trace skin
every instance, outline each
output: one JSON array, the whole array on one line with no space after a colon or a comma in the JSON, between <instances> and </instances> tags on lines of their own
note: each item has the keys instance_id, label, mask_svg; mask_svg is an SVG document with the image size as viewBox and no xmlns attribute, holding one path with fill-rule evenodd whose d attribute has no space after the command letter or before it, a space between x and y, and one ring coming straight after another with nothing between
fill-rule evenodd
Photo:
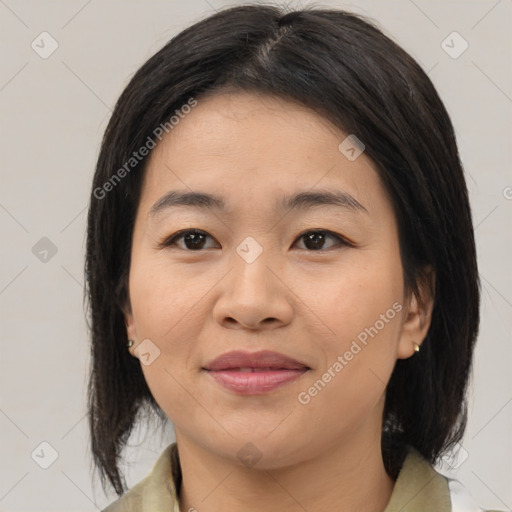
<instances>
[{"instance_id":1,"label":"skin","mask_svg":"<svg viewBox=\"0 0 512 512\"><path fill-rule=\"evenodd\" d=\"M180 510L303 511L314 512L328 510L374 512L385 510L395 484L385 471L380 446L385 389L397 359L414 356L414 342L420 345L429 328L432 303L418 301L404 289L397 226L391 203L373 164L364 152L352 162L337 147L347 136L319 115L296 103L249 93L200 97L197 105L152 151L146 170L133 235L126 321L128 338L135 341L130 351L136 358L138 345L147 338L161 351L154 361L141 367L153 396L175 426L183 476L180 498ZM215 357L233 350L275 350L312 368L300 378L261 396L241 396L221 387L201 368ZM368 211L326 205L303 211L274 212L273 203L284 195L323 188L348 192ZM374 324L396 302L403 307L306 405L299 402L298 394L308 390L347 351L358 334ZM179 206L148 216L150 208L170 190L214 192L226 200L228 212ZM185 228L196 228L208 234L199 250L182 238L172 247L159 247L159 243ZM341 245L328 235L317 251L301 234L326 229L349 240L355 246ZM250 265L235 250L250 235L264 250ZM254 466L245 465L237 453L250 442L261 456Z\"/></svg>"}]
</instances>

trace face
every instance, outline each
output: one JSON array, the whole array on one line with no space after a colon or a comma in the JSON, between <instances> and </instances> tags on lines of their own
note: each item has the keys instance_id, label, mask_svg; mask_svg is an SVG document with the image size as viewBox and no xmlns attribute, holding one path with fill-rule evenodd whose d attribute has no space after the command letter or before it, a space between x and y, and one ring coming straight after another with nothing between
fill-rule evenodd
<instances>
[{"instance_id":1,"label":"face","mask_svg":"<svg viewBox=\"0 0 512 512\"><path fill-rule=\"evenodd\" d=\"M129 338L136 341L130 352L139 357L145 378L156 401L175 426L178 443L181 439L235 462L244 450L259 450L261 468L274 468L297 463L339 446L357 446L380 437L385 388L397 359L413 355L413 342L420 344L429 326L421 321L416 301L405 293L396 221L390 201L372 161L348 137L317 114L301 106L279 99L239 93L200 98L195 106L152 151L145 174L134 230L129 279L129 304L126 317ZM212 360L233 350L253 354L264 350L277 353L299 364L293 369L279 359L264 362L271 370L245 371L222 368L212 372ZM195 192L216 196L219 201L170 200L170 191L181 194Z\"/></svg>"}]
</instances>

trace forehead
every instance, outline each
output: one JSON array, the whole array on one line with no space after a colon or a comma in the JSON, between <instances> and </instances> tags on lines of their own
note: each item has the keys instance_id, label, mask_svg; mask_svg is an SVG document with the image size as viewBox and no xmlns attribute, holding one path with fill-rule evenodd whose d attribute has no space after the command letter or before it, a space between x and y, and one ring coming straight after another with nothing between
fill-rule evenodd
<instances>
[{"instance_id":1,"label":"forehead","mask_svg":"<svg viewBox=\"0 0 512 512\"><path fill-rule=\"evenodd\" d=\"M199 98L196 105L172 129L152 151L146 169L143 190L143 199L150 196L152 204L171 189L210 191L226 198L229 206L243 205L256 198L261 202L276 204L276 200L295 191L320 188L346 191L360 203L368 202L372 193L384 193L374 163L363 153L352 161L340 149L348 135L333 125L328 120L302 105L278 98L247 93L231 93Z\"/></svg>"},{"instance_id":2,"label":"forehead","mask_svg":"<svg viewBox=\"0 0 512 512\"><path fill-rule=\"evenodd\" d=\"M338 141L344 134L326 119L303 105L280 98L250 93L239 92L201 97L197 101L197 105L179 120L157 147L155 154L170 152L177 146L193 149L193 157L205 154L209 157L238 156L242 159L253 150L267 149L259 157L271 156L275 157L274 150L280 150L286 156L285 150L293 146L301 153L307 153L311 148L322 144L331 151L337 151L337 143L333 148L332 143Z\"/></svg>"}]
</instances>

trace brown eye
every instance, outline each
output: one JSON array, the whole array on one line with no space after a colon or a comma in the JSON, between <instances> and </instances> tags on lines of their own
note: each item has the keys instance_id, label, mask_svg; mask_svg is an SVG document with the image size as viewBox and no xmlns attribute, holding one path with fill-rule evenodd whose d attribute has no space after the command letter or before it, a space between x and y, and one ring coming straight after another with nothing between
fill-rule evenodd
<instances>
[{"instance_id":1,"label":"brown eye","mask_svg":"<svg viewBox=\"0 0 512 512\"><path fill-rule=\"evenodd\" d=\"M203 231L195 229L186 229L178 232L165 240L158 245L159 248L169 248L176 247L188 251L199 251L210 248L216 248L207 246L207 238L214 240L209 234ZM324 251L338 247L349 246L354 247L351 243L339 235L325 230L311 230L300 235L297 240L303 240L304 247L298 247L302 250L313 251ZM334 241L330 246L325 247L326 241L330 239Z\"/></svg>"},{"instance_id":2,"label":"brown eye","mask_svg":"<svg viewBox=\"0 0 512 512\"><path fill-rule=\"evenodd\" d=\"M191 229L178 232L160 244L161 247L170 247L177 246L183 249L193 251L198 251L205 248L205 242L207 238L211 238L211 236L204 232L199 230ZM182 245L177 245L179 241L183 241Z\"/></svg>"},{"instance_id":3,"label":"brown eye","mask_svg":"<svg viewBox=\"0 0 512 512\"><path fill-rule=\"evenodd\" d=\"M316 251L326 250L334 247L345 246L350 246L351 244L342 237L336 234L323 230L317 230L313 231L309 231L300 235L299 240L303 238L304 242L305 250ZM325 248L324 245L327 239L334 239L335 243L333 246Z\"/></svg>"}]
</instances>

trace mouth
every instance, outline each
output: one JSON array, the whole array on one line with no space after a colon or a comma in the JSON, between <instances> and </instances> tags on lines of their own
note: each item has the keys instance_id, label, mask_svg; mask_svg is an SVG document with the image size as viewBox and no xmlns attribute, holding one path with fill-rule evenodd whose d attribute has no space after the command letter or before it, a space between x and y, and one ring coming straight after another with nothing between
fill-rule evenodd
<instances>
[{"instance_id":1,"label":"mouth","mask_svg":"<svg viewBox=\"0 0 512 512\"><path fill-rule=\"evenodd\" d=\"M247 395L258 395L267 393L287 383L294 381L311 369L307 365L276 352L269 351L251 352L234 351L222 355L209 363L202 368L222 387L238 394Z\"/></svg>"}]
</instances>

